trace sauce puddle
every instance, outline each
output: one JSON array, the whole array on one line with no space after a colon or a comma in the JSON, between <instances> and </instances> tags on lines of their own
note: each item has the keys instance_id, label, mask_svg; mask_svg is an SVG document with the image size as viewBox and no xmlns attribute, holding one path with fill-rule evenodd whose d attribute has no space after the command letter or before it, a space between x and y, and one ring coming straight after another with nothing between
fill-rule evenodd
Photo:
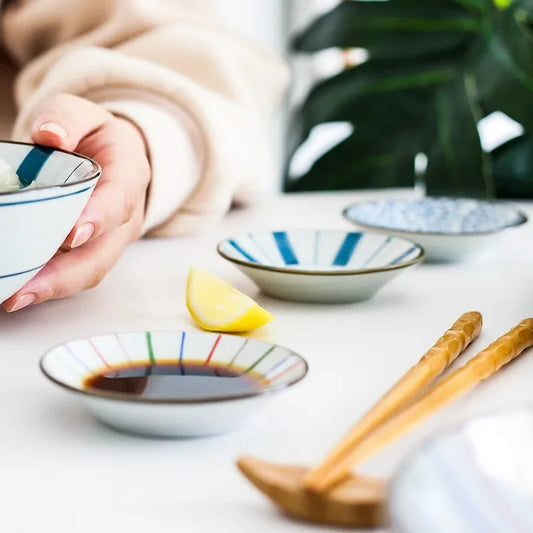
<instances>
[{"instance_id":1,"label":"sauce puddle","mask_svg":"<svg viewBox=\"0 0 533 533\"><path fill-rule=\"evenodd\" d=\"M99 373L89 376L84 382L85 389L103 392L125 394L139 399L170 400L183 400L210 399L251 394L263 390L268 385L259 376L249 373L237 367L206 365L202 363L183 362L183 364L169 363L149 364L130 364L104 369Z\"/></svg>"}]
</instances>

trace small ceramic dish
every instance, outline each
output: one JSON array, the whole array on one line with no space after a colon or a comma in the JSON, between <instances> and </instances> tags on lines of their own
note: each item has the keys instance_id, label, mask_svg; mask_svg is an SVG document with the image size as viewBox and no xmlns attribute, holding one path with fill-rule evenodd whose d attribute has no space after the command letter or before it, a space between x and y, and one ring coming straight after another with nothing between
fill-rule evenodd
<instances>
[{"instance_id":1,"label":"small ceramic dish","mask_svg":"<svg viewBox=\"0 0 533 533\"><path fill-rule=\"evenodd\" d=\"M405 533L435 533L466 532L470 533L507 532L533 532L533 458L531 452L533 448L533 408L525 408L519 410L478 417L457 428L442 433L427 441L407 459L394 478L389 488L389 515L394 531Z\"/></svg>"},{"instance_id":2,"label":"small ceramic dish","mask_svg":"<svg viewBox=\"0 0 533 533\"><path fill-rule=\"evenodd\" d=\"M148 332L101 335L65 343L50 350L41 359L40 367L47 378L68 391L79 396L98 419L106 425L131 433L162 437L188 437L215 434L237 429L249 420L275 393L279 393L303 379L307 372L307 363L302 357L281 346L235 336L192 331ZM150 368L143 376L150 377L158 373L158 366L176 369L170 389L157 397L148 395L149 382L143 383L144 391L137 388L136 393L94 389L87 386L87 381L105 371L114 379L119 371L143 367ZM252 391L228 389L229 371L235 376L252 378L262 386ZM204 374L191 382L188 372L192 365L201 366Z\"/></svg>"},{"instance_id":3,"label":"small ceramic dish","mask_svg":"<svg viewBox=\"0 0 533 533\"><path fill-rule=\"evenodd\" d=\"M528 221L524 214L505 204L470 199L428 198L415 200L380 200L361 203L347 207L343 213L346 218L361 227L382 231L410 239L418 243L424 248L429 261L455 261L473 254L493 244L501 234L502 230L518 226Z\"/></svg>"},{"instance_id":4,"label":"small ceramic dish","mask_svg":"<svg viewBox=\"0 0 533 533\"><path fill-rule=\"evenodd\" d=\"M306 302L329 303L354 302L369 299L389 281L408 268L422 261L425 253L420 246L406 239L369 233L355 232L346 232L342 230L295 230L287 231L251 233L225 240L218 245L218 251L221 256L232 262L247 275L267 294L282 299Z\"/></svg>"},{"instance_id":5,"label":"small ceramic dish","mask_svg":"<svg viewBox=\"0 0 533 533\"><path fill-rule=\"evenodd\" d=\"M29 281L55 253L68 235L89 199L101 172L100 166L94 161L84 156L56 149L28 144L0 141L0 158L4 159L10 167L16 171L22 184L31 188L0 193L0 302L4 301Z\"/></svg>"}]
</instances>

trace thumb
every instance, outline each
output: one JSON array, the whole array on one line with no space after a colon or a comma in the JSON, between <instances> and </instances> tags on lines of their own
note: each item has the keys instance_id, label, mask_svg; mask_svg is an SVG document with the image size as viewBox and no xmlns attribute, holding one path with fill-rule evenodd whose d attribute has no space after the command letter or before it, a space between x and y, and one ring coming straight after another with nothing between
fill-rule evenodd
<instances>
[{"instance_id":1,"label":"thumb","mask_svg":"<svg viewBox=\"0 0 533 533\"><path fill-rule=\"evenodd\" d=\"M81 140L104 124L112 115L102 107L85 99L70 94L57 94L44 100L38 108L33 124L31 133L32 139L35 143L67 150L75 150Z\"/></svg>"}]
</instances>

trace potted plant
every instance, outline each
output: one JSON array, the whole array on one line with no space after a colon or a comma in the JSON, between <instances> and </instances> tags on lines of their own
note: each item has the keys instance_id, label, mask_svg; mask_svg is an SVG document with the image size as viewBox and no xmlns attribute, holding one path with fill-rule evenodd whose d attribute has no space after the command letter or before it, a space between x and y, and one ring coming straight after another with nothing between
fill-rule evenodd
<instances>
[{"instance_id":1,"label":"potted plant","mask_svg":"<svg viewBox=\"0 0 533 533\"><path fill-rule=\"evenodd\" d=\"M333 47L342 49L363 48L368 51L368 60L317 83L294 114L289 134L290 158L308 137L316 125L341 121L353 124L353 131L347 138L320 157L304 175L295 180L286 177L286 191L407 186L423 180L427 194L481 197L533 197L533 0L399 0L377 1L345 0L329 12L319 17L293 39L293 47L297 52L309 54ZM482 149L477 126L480 120L498 110L522 125L525 132L488 153ZM427 167L417 176L414 161L418 153L427 157Z\"/></svg>"}]
</instances>

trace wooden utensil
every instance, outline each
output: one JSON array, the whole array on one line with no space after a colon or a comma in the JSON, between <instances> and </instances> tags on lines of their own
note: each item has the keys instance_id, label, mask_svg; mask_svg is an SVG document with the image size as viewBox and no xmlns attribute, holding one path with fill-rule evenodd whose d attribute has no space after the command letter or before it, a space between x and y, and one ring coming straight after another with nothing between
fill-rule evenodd
<instances>
[{"instance_id":1,"label":"wooden utensil","mask_svg":"<svg viewBox=\"0 0 533 533\"><path fill-rule=\"evenodd\" d=\"M323 477L314 478L314 490L310 490L304 483L310 471L302 467L277 465L248 457L239 458L238 466L248 479L282 509L292 515L305 520L354 527L369 527L378 525L382 522L385 484L380 481L345 473L348 469L369 458L439 409L453 401L493 374L533 344L533 319L525 319L517 326L499 338L462 367L432 387L404 410L397 413L357 442L352 449L346 448L344 439L328 458L335 458L339 452L342 461L333 461L333 471L325 471Z\"/></svg>"},{"instance_id":2,"label":"wooden utensil","mask_svg":"<svg viewBox=\"0 0 533 533\"><path fill-rule=\"evenodd\" d=\"M463 314L425 354L357 423L338 445L326 458L321 464L307 473L304 478L304 485L313 490L320 489L322 480L331 472L338 472L338 467L357 445L363 439L393 414L401 409L443 372L466 348L470 343L478 337L482 327L482 315L477 312L468 312Z\"/></svg>"},{"instance_id":3,"label":"wooden utensil","mask_svg":"<svg viewBox=\"0 0 533 533\"><path fill-rule=\"evenodd\" d=\"M345 456L356 445L389 417L410 401L446 369L480 333L482 325L482 315L477 312L467 312L462 315L424 355L360 420L340 443L333 454L328 455L324 462L315 469L311 470L298 466L276 465L246 457L239 459L238 465L241 470L259 489L275 501L282 501L284 509L291 514L299 515L300 509L305 509L309 520L333 523L366 526L378 523L385 492L385 485L383 481L359 476L351 479L338 490L331 491L325 503L323 497L304 489L315 479L319 480ZM355 508L352 504L353 500L359 502Z\"/></svg>"}]
</instances>

